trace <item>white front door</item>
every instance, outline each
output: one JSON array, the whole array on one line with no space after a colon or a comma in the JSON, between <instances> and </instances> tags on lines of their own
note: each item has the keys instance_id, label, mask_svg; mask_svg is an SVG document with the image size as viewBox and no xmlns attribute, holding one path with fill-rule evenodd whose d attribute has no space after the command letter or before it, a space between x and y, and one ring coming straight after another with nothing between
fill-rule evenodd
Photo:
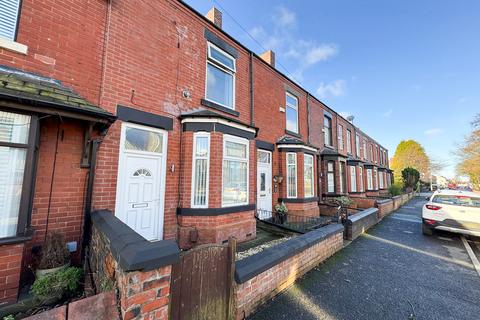
<instances>
[{"instance_id":1,"label":"white front door","mask_svg":"<svg viewBox=\"0 0 480 320\"><path fill-rule=\"evenodd\" d=\"M257 153L257 209L272 211L272 169L271 160L272 156L271 152L266 151L262 150L258 150Z\"/></svg>"},{"instance_id":2,"label":"white front door","mask_svg":"<svg viewBox=\"0 0 480 320\"><path fill-rule=\"evenodd\" d=\"M125 223L147 240L163 240L164 204L167 134L164 130L127 123L123 123L122 126L116 200L116 215Z\"/></svg>"}]
</instances>

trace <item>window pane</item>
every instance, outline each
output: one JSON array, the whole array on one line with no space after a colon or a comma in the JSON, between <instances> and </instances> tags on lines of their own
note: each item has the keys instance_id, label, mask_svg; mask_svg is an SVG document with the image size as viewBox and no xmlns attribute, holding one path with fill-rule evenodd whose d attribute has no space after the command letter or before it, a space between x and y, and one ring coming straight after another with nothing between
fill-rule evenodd
<instances>
[{"instance_id":1,"label":"window pane","mask_svg":"<svg viewBox=\"0 0 480 320\"><path fill-rule=\"evenodd\" d=\"M474 197L461 195L436 195L432 200L432 202L450 205L464 206L469 207L479 207L480 209L480 197Z\"/></svg>"},{"instance_id":2,"label":"window pane","mask_svg":"<svg viewBox=\"0 0 480 320\"><path fill-rule=\"evenodd\" d=\"M260 191L266 191L266 175L265 173L261 173L260 176Z\"/></svg>"},{"instance_id":3,"label":"window pane","mask_svg":"<svg viewBox=\"0 0 480 320\"><path fill-rule=\"evenodd\" d=\"M350 187L352 192L356 192L356 168L353 166L350 167L350 172L351 178L350 176L351 185Z\"/></svg>"},{"instance_id":4,"label":"window pane","mask_svg":"<svg viewBox=\"0 0 480 320\"><path fill-rule=\"evenodd\" d=\"M201 137L196 137L195 154L195 156L200 157L206 157L208 154L208 137L206 136L199 136Z\"/></svg>"},{"instance_id":5,"label":"window pane","mask_svg":"<svg viewBox=\"0 0 480 320\"><path fill-rule=\"evenodd\" d=\"M298 100L294 97L288 94L286 94L286 101L287 105L289 105L296 108L298 107Z\"/></svg>"},{"instance_id":6,"label":"window pane","mask_svg":"<svg viewBox=\"0 0 480 320\"><path fill-rule=\"evenodd\" d=\"M333 163L332 162L328 162L327 166L327 170L329 171L333 171L334 170L333 165Z\"/></svg>"},{"instance_id":7,"label":"window pane","mask_svg":"<svg viewBox=\"0 0 480 320\"><path fill-rule=\"evenodd\" d=\"M270 153L262 151L258 151L257 154L257 161L261 163L270 163Z\"/></svg>"},{"instance_id":8,"label":"window pane","mask_svg":"<svg viewBox=\"0 0 480 320\"><path fill-rule=\"evenodd\" d=\"M224 71L210 63L207 63L207 89L206 98L212 101L216 102L225 106L229 108L233 109L233 75Z\"/></svg>"},{"instance_id":9,"label":"window pane","mask_svg":"<svg viewBox=\"0 0 480 320\"><path fill-rule=\"evenodd\" d=\"M16 235L23 181L26 155L26 149L4 147L0 147L0 237L7 237Z\"/></svg>"},{"instance_id":10,"label":"window pane","mask_svg":"<svg viewBox=\"0 0 480 320\"><path fill-rule=\"evenodd\" d=\"M306 156L304 160L304 189L305 197L309 197L313 196L314 192L313 187L313 157L307 156Z\"/></svg>"},{"instance_id":11,"label":"window pane","mask_svg":"<svg viewBox=\"0 0 480 320\"><path fill-rule=\"evenodd\" d=\"M235 60L231 57L212 46L210 46L210 57L214 59L232 70L232 71L235 70Z\"/></svg>"},{"instance_id":12,"label":"window pane","mask_svg":"<svg viewBox=\"0 0 480 320\"><path fill-rule=\"evenodd\" d=\"M17 25L18 12L20 3L20 0L2 0L0 3L0 37L11 41L15 40L15 36Z\"/></svg>"},{"instance_id":13,"label":"window pane","mask_svg":"<svg viewBox=\"0 0 480 320\"><path fill-rule=\"evenodd\" d=\"M287 106L286 109L286 117L287 121L286 125L286 129L293 132L298 132L297 114L297 110L291 107Z\"/></svg>"},{"instance_id":14,"label":"window pane","mask_svg":"<svg viewBox=\"0 0 480 320\"><path fill-rule=\"evenodd\" d=\"M329 193L333 193L335 191L334 188L334 173L328 173L327 176L327 188Z\"/></svg>"},{"instance_id":15,"label":"window pane","mask_svg":"<svg viewBox=\"0 0 480 320\"><path fill-rule=\"evenodd\" d=\"M30 116L26 115L12 113L0 111L0 141L4 142L15 143L27 144L30 124Z\"/></svg>"},{"instance_id":16,"label":"window pane","mask_svg":"<svg viewBox=\"0 0 480 320\"><path fill-rule=\"evenodd\" d=\"M207 195L206 189L207 185L207 163L208 165L207 159L195 159L195 171L194 184L193 203L195 206L199 206L206 205Z\"/></svg>"},{"instance_id":17,"label":"window pane","mask_svg":"<svg viewBox=\"0 0 480 320\"><path fill-rule=\"evenodd\" d=\"M290 197L295 197L297 196L296 191L296 165L294 164L290 164L287 168L287 196Z\"/></svg>"},{"instance_id":18,"label":"window pane","mask_svg":"<svg viewBox=\"0 0 480 320\"><path fill-rule=\"evenodd\" d=\"M162 153L163 141L163 136L161 133L135 128L128 127L126 130L125 149L130 150L143 151L159 153Z\"/></svg>"},{"instance_id":19,"label":"window pane","mask_svg":"<svg viewBox=\"0 0 480 320\"><path fill-rule=\"evenodd\" d=\"M223 165L223 184L222 201L224 205L230 205L243 203L247 203L247 162L224 160Z\"/></svg>"},{"instance_id":20,"label":"window pane","mask_svg":"<svg viewBox=\"0 0 480 320\"><path fill-rule=\"evenodd\" d=\"M245 159L247 156L247 146L244 144L227 141L226 144L226 156L231 157L235 157Z\"/></svg>"}]
</instances>

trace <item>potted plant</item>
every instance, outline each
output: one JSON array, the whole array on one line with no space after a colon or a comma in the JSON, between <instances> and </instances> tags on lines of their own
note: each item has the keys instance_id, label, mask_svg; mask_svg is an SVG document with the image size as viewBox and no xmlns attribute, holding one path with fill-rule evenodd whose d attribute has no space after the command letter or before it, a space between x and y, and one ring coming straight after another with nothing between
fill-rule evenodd
<instances>
[{"instance_id":1,"label":"potted plant","mask_svg":"<svg viewBox=\"0 0 480 320\"><path fill-rule=\"evenodd\" d=\"M65 239L63 235L57 232L53 232L48 234L45 242L42 248L41 254L41 258L39 264L35 273L37 278L41 278L49 274L57 272L66 268L70 265L70 254L66 246Z\"/></svg>"},{"instance_id":2,"label":"potted plant","mask_svg":"<svg viewBox=\"0 0 480 320\"><path fill-rule=\"evenodd\" d=\"M285 202L280 202L282 203L277 203L275 206L275 211L277 215L279 218L281 224L282 224L286 221L286 217L288 212L288 209L284 203Z\"/></svg>"}]
</instances>

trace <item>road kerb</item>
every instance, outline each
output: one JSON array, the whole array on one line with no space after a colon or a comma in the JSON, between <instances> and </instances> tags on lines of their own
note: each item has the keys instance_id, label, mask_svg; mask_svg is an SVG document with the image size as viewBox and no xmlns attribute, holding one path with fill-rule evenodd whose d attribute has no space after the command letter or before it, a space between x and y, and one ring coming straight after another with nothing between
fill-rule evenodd
<instances>
[{"instance_id":1,"label":"road kerb","mask_svg":"<svg viewBox=\"0 0 480 320\"><path fill-rule=\"evenodd\" d=\"M472 249L468 243L464 236L460 236L461 239L474 266L476 270L478 275L480 276L480 263Z\"/></svg>"}]
</instances>

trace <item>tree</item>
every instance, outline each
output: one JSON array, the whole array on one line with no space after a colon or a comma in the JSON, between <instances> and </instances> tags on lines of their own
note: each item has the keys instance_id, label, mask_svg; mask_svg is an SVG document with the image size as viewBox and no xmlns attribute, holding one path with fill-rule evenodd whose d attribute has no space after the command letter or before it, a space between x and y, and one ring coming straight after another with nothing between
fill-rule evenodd
<instances>
[{"instance_id":1,"label":"tree","mask_svg":"<svg viewBox=\"0 0 480 320\"><path fill-rule=\"evenodd\" d=\"M470 181L473 185L475 189L480 190L480 114L477 115L472 123L473 130L470 135L466 137L465 142L460 147L457 152L460 159L460 161L457 166L457 170L459 174L467 175L470 179Z\"/></svg>"},{"instance_id":2,"label":"tree","mask_svg":"<svg viewBox=\"0 0 480 320\"><path fill-rule=\"evenodd\" d=\"M420 180L420 175L419 171L414 168L408 167L404 169L401 172L404 183L404 186L407 192L411 192L412 190L416 188Z\"/></svg>"},{"instance_id":3,"label":"tree","mask_svg":"<svg viewBox=\"0 0 480 320\"><path fill-rule=\"evenodd\" d=\"M408 167L416 169L420 174L420 179L426 181L430 179L431 161L424 149L419 143L413 140L402 140L398 145L396 149L395 153L391 161L390 165L394 172L395 181L403 181L403 178L401 174L402 170Z\"/></svg>"}]
</instances>

